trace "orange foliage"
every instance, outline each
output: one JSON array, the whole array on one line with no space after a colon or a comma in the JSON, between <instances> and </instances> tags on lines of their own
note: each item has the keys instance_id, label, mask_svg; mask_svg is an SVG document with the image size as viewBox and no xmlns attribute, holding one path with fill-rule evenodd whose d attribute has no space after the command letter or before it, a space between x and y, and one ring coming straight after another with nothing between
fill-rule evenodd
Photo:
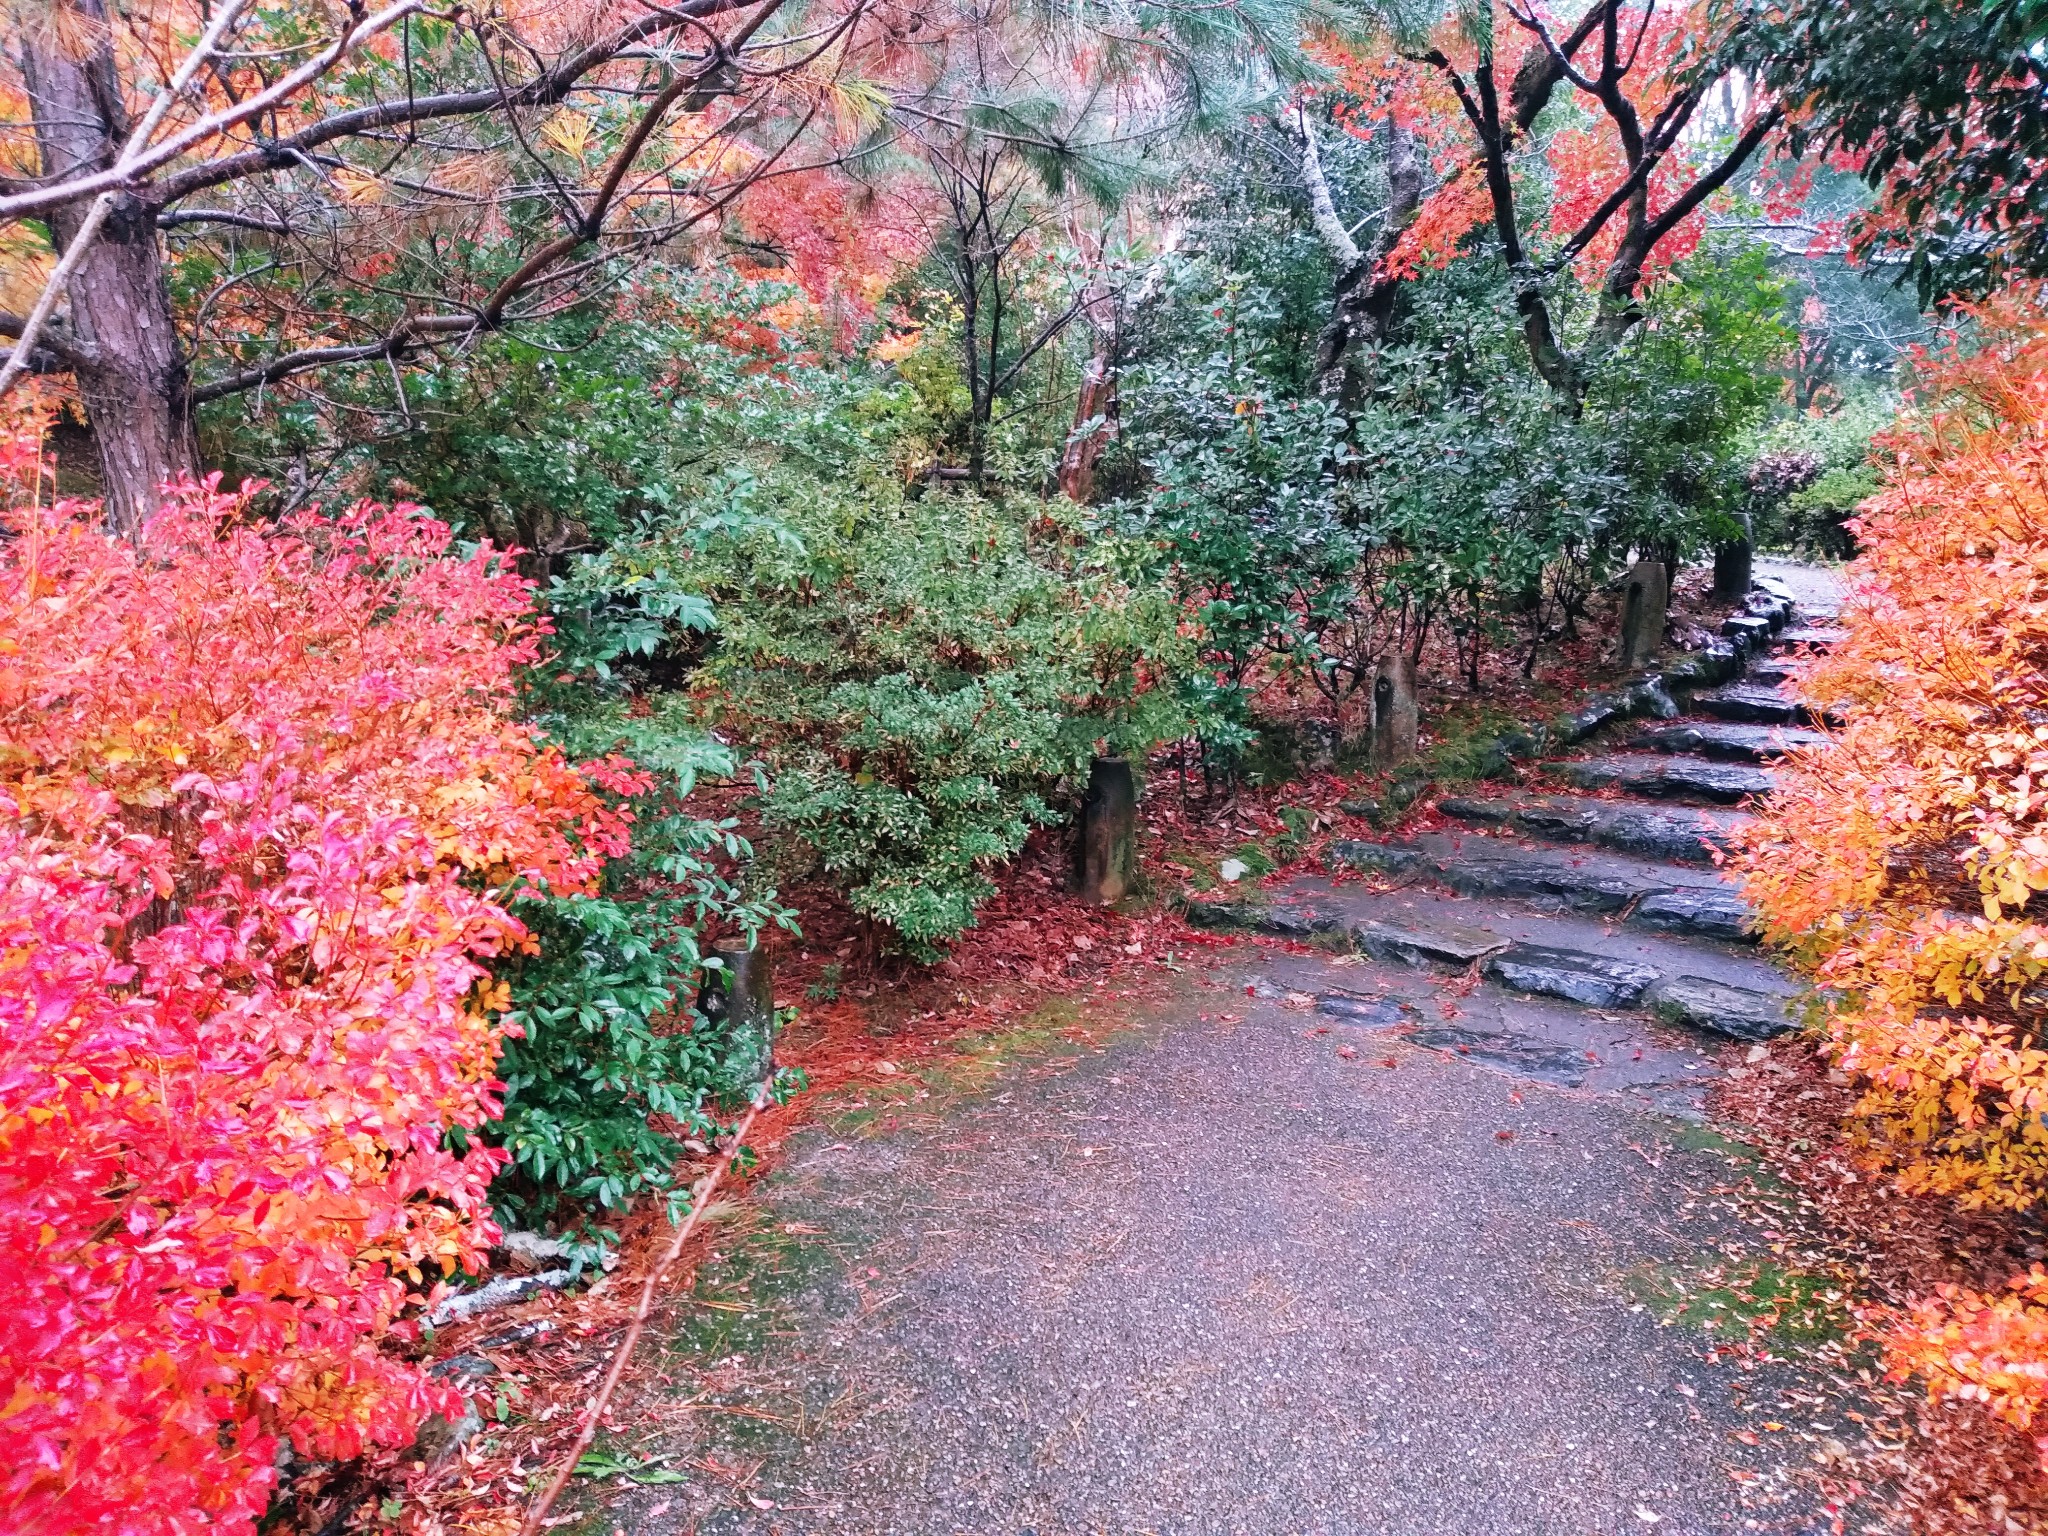
<instances>
[{"instance_id":1,"label":"orange foliage","mask_svg":"<svg viewBox=\"0 0 2048 1536\"><path fill-rule=\"evenodd\" d=\"M1458 255L1460 243L1470 232L1491 222L1494 212L1490 193L1482 166L1475 163L1455 167L1438 190L1425 200L1384 261L1386 275L1399 278L1413 277L1425 267L1443 269Z\"/></svg>"},{"instance_id":2,"label":"orange foliage","mask_svg":"<svg viewBox=\"0 0 2048 1536\"><path fill-rule=\"evenodd\" d=\"M1359 137L1371 138L1373 117L1392 117L1411 129L1432 164L1437 184L1387 259L1387 275L1400 278L1449 263L1465 236L1494 218L1474 131L1449 81L1451 69L1470 85L1483 62L1468 23L1453 16L1441 24L1429 40L1448 68L1430 65L1386 47L1367 53L1330 40L1316 50L1351 98L1366 105L1339 108L1336 118ZM1595 100L1566 86L1556 100L1575 99L1579 118L1560 126L1537 147L1550 199L1544 232L1561 246L1578 232L1629 174L1616 123ZM1644 126L1655 122L1684 78L1683 62L1709 27L1698 7L1672 10L1654 8L1625 15L1622 33L1630 63L1618 86ZM1543 50L1496 0L1489 33L1506 51L1493 67L1501 89ZM1695 210L1646 253L1641 278L1652 283L1696 249L1706 227L1703 207ZM1684 153L1672 153L1660 160L1647 175L1647 216L1657 218L1691 186L1697 170ZM1582 280L1597 285L1614 262L1626 222L1617 214L1589 241L1575 263ZM1555 38L1570 30L1557 12L1536 5ZM1588 70L1597 67L1589 47L1578 59Z\"/></svg>"},{"instance_id":3,"label":"orange foliage","mask_svg":"<svg viewBox=\"0 0 2048 1536\"><path fill-rule=\"evenodd\" d=\"M458 1156L444 1137L496 1114L497 990L483 962L526 938L508 900L522 882L578 889L625 843L627 825L601 790L635 787L616 764L578 770L512 720L512 687L540 641L527 587L488 549L458 558L446 527L410 509L360 505L341 518L265 526L212 484L174 486L137 547L101 531L95 504L40 504L40 467L25 435L11 437L3 466L19 490L0 560L0 1074L0 1521L10 1532L252 1530L268 1494L279 1437L323 1458L407 1442L422 1414L453 1407L452 1393L378 1347L442 1277L476 1265L494 1235L484 1191L501 1155L474 1142Z\"/></svg>"},{"instance_id":4,"label":"orange foliage","mask_svg":"<svg viewBox=\"0 0 2048 1536\"><path fill-rule=\"evenodd\" d=\"M1821 988L1827 1047L1860 1084L1859 1131L1907 1190L1952 1196L1967 1206L2036 1208L2048 1192L2048 927L2041 907L2048 889L2048 314L2011 299L1981 313L1983 349L1923 368L1924 407L1887 440L1893 463L1858 525L1865 551L1852 570L1848 641L1804 672L1803 694L1844 710L1847 723L1829 746L1799 755L1740 860L1746 885L1772 936L1804 957ZM1995 1301L1961 1292L1929 1301L1897 1338L1897 1359L1941 1389L1983 1398L2015 1423L2028 1423L2048 1396L2048 1290L2030 1276Z\"/></svg>"},{"instance_id":5,"label":"orange foliage","mask_svg":"<svg viewBox=\"0 0 2048 1536\"><path fill-rule=\"evenodd\" d=\"M1936 1296L1917 1305L1888 1340L1893 1363L1901 1371L1918 1371L1936 1392L1983 1403L1992 1413L2023 1430L2031 1429L2048 1404L2048 1272L2038 1265L2012 1278L2002 1292L1987 1295L1959 1287L1944 1286ZM2048 1466L2048 1435L2035 1439L2044 1464Z\"/></svg>"}]
</instances>

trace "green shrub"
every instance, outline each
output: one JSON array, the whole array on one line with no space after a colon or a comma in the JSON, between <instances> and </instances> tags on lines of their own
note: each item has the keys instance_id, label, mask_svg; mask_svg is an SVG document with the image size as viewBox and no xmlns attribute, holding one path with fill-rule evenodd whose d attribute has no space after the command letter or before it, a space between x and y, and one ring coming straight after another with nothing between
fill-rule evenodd
<instances>
[{"instance_id":1,"label":"green shrub","mask_svg":"<svg viewBox=\"0 0 2048 1536\"><path fill-rule=\"evenodd\" d=\"M1827 470L1813 485L1788 497L1784 504L1781 523L1783 540L1796 550L1837 560L1850 560L1858 552L1855 537L1845 525L1864 501L1881 489L1881 472L1868 463Z\"/></svg>"},{"instance_id":2,"label":"green shrub","mask_svg":"<svg viewBox=\"0 0 2048 1536\"><path fill-rule=\"evenodd\" d=\"M1870 456L1873 436L1893 425L1900 400L1891 389L1871 387L1853 391L1836 409L1797 414L1774 423L1763 439L1758 463L1795 459L1806 463L1813 478L1795 491L1767 483L1760 486L1754 504L1757 541L1764 545L1832 559L1849 559L1857 552L1854 537L1843 524L1880 485L1880 475Z\"/></svg>"},{"instance_id":3,"label":"green shrub","mask_svg":"<svg viewBox=\"0 0 2048 1536\"><path fill-rule=\"evenodd\" d=\"M505 1022L516 1029L500 1061L505 1113L482 1133L511 1156L492 1188L500 1216L514 1224L580 1223L586 1211L620 1212L638 1194L653 1193L678 1206L687 1193L674 1174L686 1139L716 1135L721 1096L730 1097L732 1043L694 1008L694 991L705 969L699 937L708 928L743 935L794 922L770 890L751 894L742 885L752 852L731 820L710 820L691 811L688 798L700 773L730 775L736 767L728 750L706 737L673 703L664 711L634 714L605 699L605 689L536 687L536 712L573 751L624 751L656 776L655 788L636 802L635 853L611 866L596 897L533 893L519 908L536 947L508 957L495 968L512 995ZM582 692L581 708L565 708L561 695ZM588 663L571 648L555 665Z\"/></svg>"},{"instance_id":4,"label":"green shrub","mask_svg":"<svg viewBox=\"0 0 2048 1536\"><path fill-rule=\"evenodd\" d=\"M908 498L877 476L862 487L789 472L756 483L756 516L702 545L694 572L721 615L720 635L695 685L708 719L764 757L770 782L759 803L766 828L786 838L908 953L928 959L972 922L974 908L994 891L989 872L1016 854L1034 829L1065 819L1078 777L1098 745L1138 754L1183 729L1174 697L1149 685L1179 669L1175 608L1165 594L1117 581L1105 558L1055 536L1033 537L1021 510L963 493Z\"/></svg>"}]
</instances>

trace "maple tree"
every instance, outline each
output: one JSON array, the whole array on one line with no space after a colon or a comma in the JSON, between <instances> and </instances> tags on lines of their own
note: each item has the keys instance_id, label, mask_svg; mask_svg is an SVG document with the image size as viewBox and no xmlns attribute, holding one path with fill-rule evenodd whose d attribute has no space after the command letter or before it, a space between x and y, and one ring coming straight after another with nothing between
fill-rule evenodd
<instances>
[{"instance_id":1,"label":"maple tree","mask_svg":"<svg viewBox=\"0 0 2048 1536\"><path fill-rule=\"evenodd\" d=\"M1845 641L1807 667L1798 685L1807 699L1843 710L1846 723L1825 748L1802 753L1750 835L1741 873L1771 936L1804 958L1818 983L1827 1046L1862 1087L1855 1132L1907 1190L1948 1196L1968 1205L2035 1211L2048 1196L2048 989L2048 928L2041 911L2048 878L2048 502L2048 317L2033 299L2012 294L1978 311L1982 346L1927 365L1919 381L1924 401L1885 440L1884 483L1853 525L1864 552L1852 568ZM2048 1403L2048 1284L2035 1274L1994 1299L1964 1291L1929 1299L1897 1335L1899 1358L1941 1388L1979 1397L2024 1426Z\"/></svg>"},{"instance_id":2,"label":"maple tree","mask_svg":"<svg viewBox=\"0 0 2048 1536\"><path fill-rule=\"evenodd\" d=\"M0 563L0 937L0 1283L0 1506L12 1531L252 1531L273 1484L279 1440L322 1458L406 1443L423 1414L456 1409L456 1395L381 1345L444 1278L478 1267L495 1236L485 1190L503 1155L472 1140L457 1154L445 1137L494 1115L502 993L485 964L527 942L514 903L520 890L577 892L627 846L638 776L617 760L574 766L511 717L514 682L543 640L528 588L487 545L458 556L446 527L410 508L370 505L266 527L212 482L173 484L138 544L100 530L97 505L40 498L40 419L30 419L0 463L17 485Z\"/></svg>"},{"instance_id":3,"label":"maple tree","mask_svg":"<svg viewBox=\"0 0 2048 1536\"><path fill-rule=\"evenodd\" d=\"M1573 17L1508 0L1449 12L1423 34L1401 25L1359 44L1332 41L1326 51L1334 69L1338 118L1353 134L1385 137L1389 194L1372 244L1361 248L1334 204L1305 102L1297 104L1288 126L1298 141L1301 178L1338 276L1333 313L1319 343L1318 375L1330 381L1351 346L1383 341L1398 287L1423 266L1447 264L1474 232L1489 231L1505 263L1531 363L1550 387L1577 409L1599 364L1642 319L1641 289L1698 246L1708 200L1730 185L1777 128L1783 109L1760 100L1729 124L1725 144L1699 134L1704 109L1730 71L1729 26L1698 10L1600 0ZM1567 344L1553 288L1576 268L1594 294L1593 313L1577 346Z\"/></svg>"}]
</instances>

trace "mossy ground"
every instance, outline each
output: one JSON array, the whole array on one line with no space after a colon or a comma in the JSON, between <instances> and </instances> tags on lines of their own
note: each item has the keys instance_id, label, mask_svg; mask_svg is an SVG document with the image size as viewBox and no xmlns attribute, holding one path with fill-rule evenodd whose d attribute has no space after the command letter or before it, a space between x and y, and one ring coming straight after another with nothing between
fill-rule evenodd
<instances>
[{"instance_id":1,"label":"mossy ground","mask_svg":"<svg viewBox=\"0 0 2048 1536\"><path fill-rule=\"evenodd\" d=\"M1796 1269L1759 1256L1730 1261L1662 1264L1639 1267L1626 1277L1629 1293L1668 1325L1690 1327L1722 1341L1741 1342L1759 1339L1789 1347L1846 1341L1854 1335L1855 1322L1848 1308L1849 1293L1841 1276Z\"/></svg>"},{"instance_id":2,"label":"mossy ground","mask_svg":"<svg viewBox=\"0 0 2048 1536\"><path fill-rule=\"evenodd\" d=\"M899 1066L889 1073L835 1091L816 1102L813 1113L837 1137L878 1134L936 1122L942 1112L960 1100L989 1091L1002 1076L1015 1068L1064 1066L1079 1059L1079 1053L1133 1026L1121 1020L1090 1012L1079 998L1063 997L1049 1000L1015 1023L1000 1029L961 1035L952 1040L943 1054Z\"/></svg>"}]
</instances>

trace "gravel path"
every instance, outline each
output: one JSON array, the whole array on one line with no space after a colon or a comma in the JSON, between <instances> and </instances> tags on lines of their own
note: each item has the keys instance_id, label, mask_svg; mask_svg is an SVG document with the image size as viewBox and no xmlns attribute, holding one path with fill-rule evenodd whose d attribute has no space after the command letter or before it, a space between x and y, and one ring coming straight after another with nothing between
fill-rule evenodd
<instances>
[{"instance_id":1,"label":"gravel path","mask_svg":"<svg viewBox=\"0 0 2048 1536\"><path fill-rule=\"evenodd\" d=\"M1752 1420L1729 1393L1735 1373L1705 1364L1699 1336L1664 1326L1637 1298L1644 1282L1709 1242L1715 1224L1697 1200L1729 1175L1728 1155L1680 1120L1647 1112L1628 1094L1556 1090L1374 1032L1245 995L1240 982L1276 974L1260 954L1095 1052L1016 1067L895 1132L847 1135L823 1124L800 1136L747 1232L735 1232L700 1284L713 1321L688 1324L677 1349L723 1361L709 1400L678 1409L650 1392L628 1413L632 1456L663 1455L692 1481L613 1495L612 1528L640 1532L992 1532L1609 1533L1808 1529L1793 1509L1744 1510L1732 1465L1773 1486L1772 1436L1754 1450L1730 1437ZM1313 984L1323 960L1282 961L1279 987ZM1347 987L1375 979L1348 966Z\"/></svg>"}]
</instances>

